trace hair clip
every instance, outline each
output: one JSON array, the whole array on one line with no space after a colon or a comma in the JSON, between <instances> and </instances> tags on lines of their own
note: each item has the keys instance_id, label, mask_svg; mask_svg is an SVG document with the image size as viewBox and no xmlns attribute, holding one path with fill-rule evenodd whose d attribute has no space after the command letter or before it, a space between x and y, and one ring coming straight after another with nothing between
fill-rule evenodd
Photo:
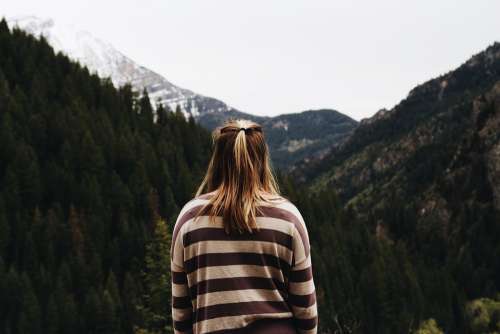
<instances>
[{"instance_id":1,"label":"hair clip","mask_svg":"<svg viewBox=\"0 0 500 334\"><path fill-rule=\"evenodd\" d=\"M241 131L241 130L245 131L245 134L247 134L251 132L251 131L255 131L262 132L262 131L261 127L254 127L244 128L246 127L234 128L229 127L227 128L222 128L220 131L220 133L224 133L232 131L237 132Z\"/></svg>"}]
</instances>

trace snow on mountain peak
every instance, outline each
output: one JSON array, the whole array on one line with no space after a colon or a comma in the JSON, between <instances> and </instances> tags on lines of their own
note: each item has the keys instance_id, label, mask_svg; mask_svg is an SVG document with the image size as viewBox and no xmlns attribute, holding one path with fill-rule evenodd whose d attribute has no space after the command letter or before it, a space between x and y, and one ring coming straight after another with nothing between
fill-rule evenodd
<instances>
[{"instance_id":1,"label":"snow on mountain peak","mask_svg":"<svg viewBox=\"0 0 500 334\"><path fill-rule=\"evenodd\" d=\"M65 25L57 24L51 19L44 19L34 16L21 16L7 19L10 26L17 27L38 37L43 35L55 50L57 52L61 52L73 59L88 67L91 72L95 72L101 77L110 77L115 86L121 86L129 82L136 91L142 92L145 87L153 104L160 103L174 111L178 105L186 118L190 115L196 117L203 113L229 111L234 109L228 106L224 102L197 94L189 90L176 86L157 73L138 64L117 50L109 43L95 37L89 32L77 28L72 25Z\"/></svg>"}]
</instances>

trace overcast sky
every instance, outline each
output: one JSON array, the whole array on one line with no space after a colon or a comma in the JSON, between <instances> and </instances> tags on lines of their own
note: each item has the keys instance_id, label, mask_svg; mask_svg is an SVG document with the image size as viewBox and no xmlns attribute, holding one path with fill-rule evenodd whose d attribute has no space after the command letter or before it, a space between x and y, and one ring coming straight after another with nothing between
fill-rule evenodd
<instances>
[{"instance_id":1,"label":"overcast sky","mask_svg":"<svg viewBox=\"0 0 500 334\"><path fill-rule=\"evenodd\" d=\"M122 52L137 62L163 75L171 82L199 93L217 98L242 111L262 115L275 115L319 108L333 108L358 120L372 115L381 108L390 108L403 99L414 86L454 68L495 41L500 41L500 0L424 0L414 1L390 0L367 1L347 0L343 1L289 0L146 0L2 0L0 16L34 15L73 25L109 42Z\"/></svg>"}]
</instances>

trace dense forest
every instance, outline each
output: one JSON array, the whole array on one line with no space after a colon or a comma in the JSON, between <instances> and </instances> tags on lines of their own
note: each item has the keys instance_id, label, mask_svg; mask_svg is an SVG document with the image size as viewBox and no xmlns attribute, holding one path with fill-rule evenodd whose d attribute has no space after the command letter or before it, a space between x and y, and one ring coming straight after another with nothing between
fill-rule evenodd
<instances>
[{"instance_id":1,"label":"dense forest","mask_svg":"<svg viewBox=\"0 0 500 334\"><path fill-rule=\"evenodd\" d=\"M37 39L17 29L9 29L4 19L0 26L0 333L171 333L170 305L169 248L171 229L181 206L192 197L206 167L211 149L210 134L181 113L158 106L155 114L147 94L136 95L129 86L114 88L109 79L101 79L62 54L56 54L43 38ZM494 288L482 287L482 266L451 268L438 261L441 249L440 239L418 239L419 249L415 252L408 238L391 239L357 220L350 208L344 209L336 193L331 188L312 194L279 172L279 181L284 194L297 204L306 220L311 237L313 262L320 312L320 333L438 333L442 330L455 333L485 333L498 331L500 319L500 298ZM401 230L414 228L412 212L398 210L398 200L394 199L394 210L385 214ZM471 297L465 283L473 287L480 286L482 294ZM480 272L472 277L478 281L469 281L471 272Z\"/></svg>"},{"instance_id":2,"label":"dense forest","mask_svg":"<svg viewBox=\"0 0 500 334\"><path fill-rule=\"evenodd\" d=\"M103 80L61 54L55 54L45 40L38 40L19 30L10 30L4 20L0 24L0 326L2 333L131 333L134 326L147 326L148 279L144 276L147 250L156 229L157 217L162 217L169 223L174 221L180 206L189 200L208 160L210 145L209 133L183 117L180 111L172 112L159 107L156 120L147 95L139 99L128 86L116 90L109 80Z\"/></svg>"}]
</instances>

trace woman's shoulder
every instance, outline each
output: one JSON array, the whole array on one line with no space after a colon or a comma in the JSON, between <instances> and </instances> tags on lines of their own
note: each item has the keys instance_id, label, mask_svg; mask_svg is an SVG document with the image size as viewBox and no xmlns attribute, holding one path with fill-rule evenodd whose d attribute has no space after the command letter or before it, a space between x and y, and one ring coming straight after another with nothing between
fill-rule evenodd
<instances>
[{"instance_id":1,"label":"woman's shoulder","mask_svg":"<svg viewBox=\"0 0 500 334\"><path fill-rule=\"evenodd\" d=\"M181 208L177 217L176 225L180 222L184 222L193 216L202 206L206 205L213 194L213 192L209 192L211 193L206 193L195 196L185 203Z\"/></svg>"},{"instance_id":2,"label":"woman's shoulder","mask_svg":"<svg viewBox=\"0 0 500 334\"><path fill-rule=\"evenodd\" d=\"M265 202L277 204L287 203L291 203L291 201L283 195L275 193L263 192L262 191L261 196L262 198Z\"/></svg>"},{"instance_id":3,"label":"woman's shoulder","mask_svg":"<svg viewBox=\"0 0 500 334\"><path fill-rule=\"evenodd\" d=\"M292 203L289 199L284 196L280 194L266 192L262 192L261 191L260 196L265 202L272 203L280 204L283 203ZM192 198L187 204L197 200L208 200L212 198L216 193L216 190L213 191L201 194L198 195Z\"/></svg>"},{"instance_id":4,"label":"woman's shoulder","mask_svg":"<svg viewBox=\"0 0 500 334\"><path fill-rule=\"evenodd\" d=\"M260 195L261 200L256 204L259 206L274 206L280 208L287 209L296 213L300 213L294 203L290 199L283 195L277 193L261 192ZM194 206L205 204L216 194L216 191L210 191L212 192L203 193L195 196L186 203L185 204L180 212L184 212L186 211Z\"/></svg>"},{"instance_id":5,"label":"woman's shoulder","mask_svg":"<svg viewBox=\"0 0 500 334\"><path fill-rule=\"evenodd\" d=\"M263 203L261 203L265 205L276 206L274 207L290 210L295 212L299 211L298 210L294 203L287 197L283 195L279 194L272 194L268 193L264 195L263 196Z\"/></svg>"},{"instance_id":6,"label":"woman's shoulder","mask_svg":"<svg viewBox=\"0 0 500 334\"><path fill-rule=\"evenodd\" d=\"M200 194L191 199L191 201L198 200L205 200L209 199L215 195L216 191L215 190L210 192Z\"/></svg>"}]
</instances>

